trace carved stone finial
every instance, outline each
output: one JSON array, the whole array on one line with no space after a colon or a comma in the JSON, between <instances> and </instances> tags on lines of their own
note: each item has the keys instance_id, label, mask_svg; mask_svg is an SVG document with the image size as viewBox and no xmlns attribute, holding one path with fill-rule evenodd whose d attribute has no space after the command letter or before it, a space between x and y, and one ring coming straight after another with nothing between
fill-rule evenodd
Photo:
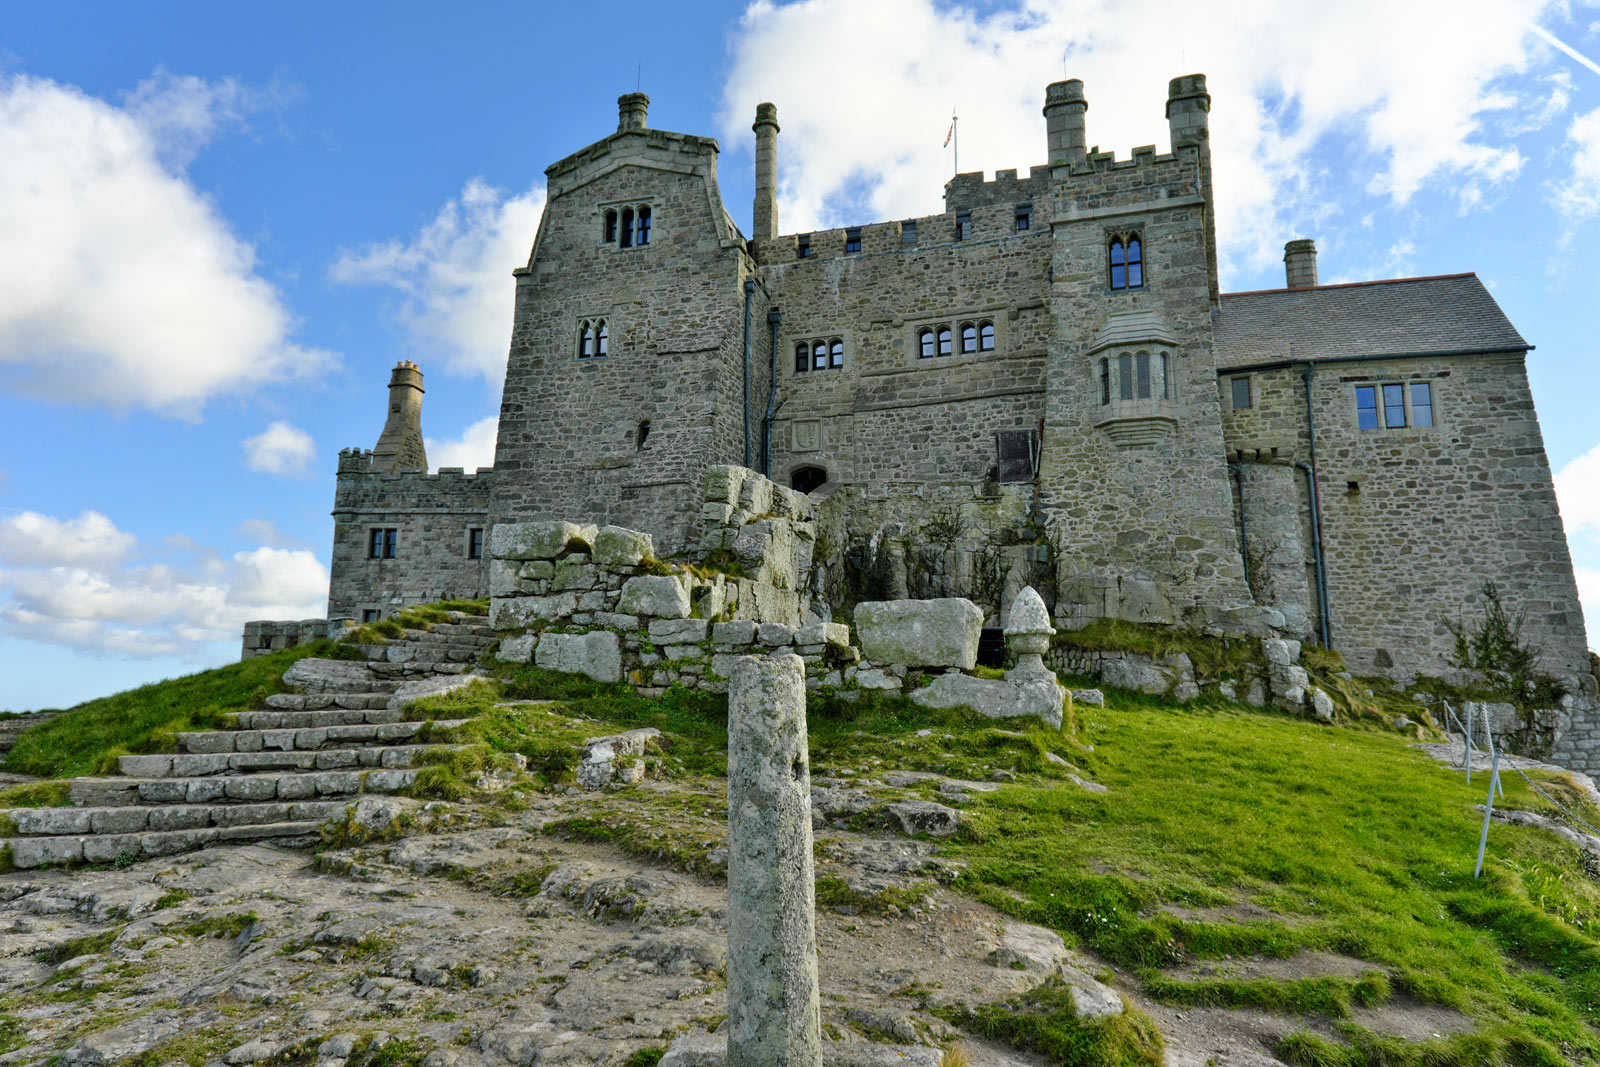
<instances>
[{"instance_id":1,"label":"carved stone finial","mask_svg":"<svg viewBox=\"0 0 1600 1067\"><path fill-rule=\"evenodd\" d=\"M1008 649L1018 656L1041 656L1049 650L1049 638L1056 632L1050 621L1049 613L1041 597L1032 587L1023 587L1013 603L1004 632Z\"/></svg>"}]
</instances>

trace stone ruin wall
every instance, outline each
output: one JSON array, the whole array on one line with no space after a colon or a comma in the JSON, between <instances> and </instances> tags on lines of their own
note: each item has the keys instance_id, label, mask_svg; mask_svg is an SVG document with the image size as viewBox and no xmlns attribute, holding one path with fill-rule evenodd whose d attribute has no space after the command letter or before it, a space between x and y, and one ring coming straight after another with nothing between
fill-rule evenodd
<instances>
[{"instance_id":1,"label":"stone ruin wall","mask_svg":"<svg viewBox=\"0 0 1600 1067\"><path fill-rule=\"evenodd\" d=\"M417 470L383 474L371 469L371 452L351 448L340 453L333 517L335 524L328 617L361 619L363 610L378 609L384 618L407 606L449 599L475 599L484 595L487 582L487 552L479 559L469 558L468 530L482 528L487 536L490 492L496 480L494 469L482 468L470 475L458 468L441 468L436 475ZM392 559L368 558L370 531L375 528L397 529L397 555Z\"/></svg>"}]
</instances>

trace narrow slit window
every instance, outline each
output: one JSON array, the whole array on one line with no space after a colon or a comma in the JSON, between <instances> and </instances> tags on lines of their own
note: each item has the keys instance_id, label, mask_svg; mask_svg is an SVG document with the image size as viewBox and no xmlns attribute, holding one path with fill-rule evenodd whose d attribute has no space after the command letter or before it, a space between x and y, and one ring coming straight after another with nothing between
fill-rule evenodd
<instances>
[{"instance_id":1,"label":"narrow slit window","mask_svg":"<svg viewBox=\"0 0 1600 1067\"><path fill-rule=\"evenodd\" d=\"M1111 243L1109 252L1110 272L1110 287L1114 290L1126 288L1126 254L1123 242L1119 239L1114 239Z\"/></svg>"},{"instance_id":2,"label":"narrow slit window","mask_svg":"<svg viewBox=\"0 0 1600 1067\"><path fill-rule=\"evenodd\" d=\"M1131 354L1121 354L1118 358L1119 400L1132 400L1134 396L1134 383L1133 358Z\"/></svg>"},{"instance_id":3,"label":"narrow slit window","mask_svg":"<svg viewBox=\"0 0 1600 1067\"><path fill-rule=\"evenodd\" d=\"M945 356L951 354L952 348L952 330L948 327L940 327L938 330L938 355Z\"/></svg>"},{"instance_id":4,"label":"narrow slit window","mask_svg":"<svg viewBox=\"0 0 1600 1067\"><path fill-rule=\"evenodd\" d=\"M995 327L993 323L985 321L979 324L979 351L993 351L995 347Z\"/></svg>"},{"instance_id":5,"label":"narrow slit window","mask_svg":"<svg viewBox=\"0 0 1600 1067\"><path fill-rule=\"evenodd\" d=\"M600 320L595 331L595 356L605 356L608 351L608 330L605 320Z\"/></svg>"},{"instance_id":6,"label":"narrow slit window","mask_svg":"<svg viewBox=\"0 0 1600 1067\"><path fill-rule=\"evenodd\" d=\"M651 424L650 420L646 419L639 422L636 433L636 451L642 450L651 433Z\"/></svg>"},{"instance_id":7,"label":"narrow slit window","mask_svg":"<svg viewBox=\"0 0 1600 1067\"><path fill-rule=\"evenodd\" d=\"M977 351L977 327L971 323L966 323L961 325L961 352L968 353Z\"/></svg>"},{"instance_id":8,"label":"narrow slit window","mask_svg":"<svg viewBox=\"0 0 1600 1067\"><path fill-rule=\"evenodd\" d=\"M362 610L362 624L379 622L381 618L381 610L368 608Z\"/></svg>"},{"instance_id":9,"label":"narrow slit window","mask_svg":"<svg viewBox=\"0 0 1600 1067\"><path fill-rule=\"evenodd\" d=\"M481 559L483 555L483 548L484 530L480 528L470 528L468 532L468 539L467 554L469 559Z\"/></svg>"},{"instance_id":10,"label":"narrow slit window","mask_svg":"<svg viewBox=\"0 0 1600 1067\"><path fill-rule=\"evenodd\" d=\"M1407 425L1404 398L1404 387L1399 383L1383 385L1383 396L1385 424L1385 428L1403 428Z\"/></svg>"},{"instance_id":11,"label":"narrow slit window","mask_svg":"<svg viewBox=\"0 0 1600 1067\"><path fill-rule=\"evenodd\" d=\"M794 368L796 373L805 373L809 368L809 347L807 343L801 342L795 346L795 361Z\"/></svg>"},{"instance_id":12,"label":"narrow slit window","mask_svg":"<svg viewBox=\"0 0 1600 1067\"><path fill-rule=\"evenodd\" d=\"M1140 399L1148 399L1151 395L1151 388L1150 358L1148 352L1141 352L1136 355L1137 394Z\"/></svg>"},{"instance_id":13,"label":"narrow slit window","mask_svg":"<svg viewBox=\"0 0 1600 1067\"><path fill-rule=\"evenodd\" d=\"M1103 357L1100 361L1100 377L1101 405L1109 405L1111 401L1111 376L1109 360Z\"/></svg>"},{"instance_id":14,"label":"narrow slit window","mask_svg":"<svg viewBox=\"0 0 1600 1067\"><path fill-rule=\"evenodd\" d=\"M649 206L642 206L638 209L636 231L636 243L641 246L648 245L650 241L651 231L651 210Z\"/></svg>"},{"instance_id":15,"label":"narrow slit window","mask_svg":"<svg viewBox=\"0 0 1600 1067\"><path fill-rule=\"evenodd\" d=\"M594 333L591 324L586 321L581 325L578 352L578 358L588 358L593 355Z\"/></svg>"},{"instance_id":16,"label":"narrow slit window","mask_svg":"<svg viewBox=\"0 0 1600 1067\"><path fill-rule=\"evenodd\" d=\"M625 208L621 214L619 237L619 247L626 248L632 246L632 240L634 216L633 208Z\"/></svg>"},{"instance_id":17,"label":"narrow slit window","mask_svg":"<svg viewBox=\"0 0 1600 1067\"><path fill-rule=\"evenodd\" d=\"M841 338L833 338L829 344L829 366L833 369L842 368L844 361L844 346Z\"/></svg>"},{"instance_id":18,"label":"narrow slit window","mask_svg":"<svg viewBox=\"0 0 1600 1067\"><path fill-rule=\"evenodd\" d=\"M1015 215L1015 229L1019 232L1031 230L1032 212L1032 203L1017 204Z\"/></svg>"},{"instance_id":19,"label":"narrow slit window","mask_svg":"<svg viewBox=\"0 0 1600 1067\"><path fill-rule=\"evenodd\" d=\"M1431 386L1427 383L1412 383L1411 391L1412 425L1416 427L1431 427L1433 423L1433 407L1431 399Z\"/></svg>"},{"instance_id":20,"label":"narrow slit window","mask_svg":"<svg viewBox=\"0 0 1600 1067\"><path fill-rule=\"evenodd\" d=\"M845 244L845 250L846 254L852 254L861 252L861 229L858 227L846 229Z\"/></svg>"},{"instance_id":21,"label":"narrow slit window","mask_svg":"<svg viewBox=\"0 0 1600 1067\"><path fill-rule=\"evenodd\" d=\"M1137 234L1128 237L1127 246L1127 288L1141 288L1143 283L1142 272L1142 242Z\"/></svg>"},{"instance_id":22,"label":"narrow slit window","mask_svg":"<svg viewBox=\"0 0 1600 1067\"><path fill-rule=\"evenodd\" d=\"M917 222L910 220L901 223L901 240L902 246L914 246L917 242Z\"/></svg>"},{"instance_id":23,"label":"narrow slit window","mask_svg":"<svg viewBox=\"0 0 1600 1067\"><path fill-rule=\"evenodd\" d=\"M1241 410L1250 408L1252 403L1251 380L1247 377L1231 379L1232 405L1233 410Z\"/></svg>"},{"instance_id":24,"label":"narrow slit window","mask_svg":"<svg viewBox=\"0 0 1600 1067\"><path fill-rule=\"evenodd\" d=\"M1356 406L1358 425L1358 429L1378 429L1377 395L1375 386L1356 386Z\"/></svg>"},{"instance_id":25,"label":"narrow slit window","mask_svg":"<svg viewBox=\"0 0 1600 1067\"><path fill-rule=\"evenodd\" d=\"M811 234L803 234L797 236L797 242L796 246L797 258L802 259L809 258L811 253Z\"/></svg>"},{"instance_id":26,"label":"narrow slit window","mask_svg":"<svg viewBox=\"0 0 1600 1067\"><path fill-rule=\"evenodd\" d=\"M970 212L962 212L957 214L954 235L955 241L965 241L971 234L971 219Z\"/></svg>"},{"instance_id":27,"label":"narrow slit window","mask_svg":"<svg viewBox=\"0 0 1600 1067\"><path fill-rule=\"evenodd\" d=\"M614 209L606 212L604 217L603 240L607 243L614 243L617 238L617 230L618 214Z\"/></svg>"},{"instance_id":28,"label":"narrow slit window","mask_svg":"<svg viewBox=\"0 0 1600 1067\"><path fill-rule=\"evenodd\" d=\"M1168 358L1164 352L1157 355L1160 392L1160 399L1170 399L1170 386Z\"/></svg>"}]
</instances>

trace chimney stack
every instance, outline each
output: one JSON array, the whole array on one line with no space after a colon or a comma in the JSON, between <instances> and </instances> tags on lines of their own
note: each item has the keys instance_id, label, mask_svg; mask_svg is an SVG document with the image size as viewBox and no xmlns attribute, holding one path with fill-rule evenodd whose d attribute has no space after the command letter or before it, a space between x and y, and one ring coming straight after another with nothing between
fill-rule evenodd
<instances>
[{"instance_id":1,"label":"chimney stack","mask_svg":"<svg viewBox=\"0 0 1600 1067\"><path fill-rule=\"evenodd\" d=\"M1052 165L1067 164L1078 166L1086 161L1086 133L1085 114L1088 106L1083 93L1083 83L1079 78L1048 84L1043 112L1047 123L1048 162Z\"/></svg>"},{"instance_id":2,"label":"chimney stack","mask_svg":"<svg viewBox=\"0 0 1600 1067\"><path fill-rule=\"evenodd\" d=\"M1197 141L1208 153L1208 114L1211 104L1211 98L1206 88L1205 74L1191 74L1169 80L1169 95L1166 108L1172 145L1174 149L1183 141Z\"/></svg>"},{"instance_id":3,"label":"chimney stack","mask_svg":"<svg viewBox=\"0 0 1600 1067\"><path fill-rule=\"evenodd\" d=\"M755 178L753 236L757 240L770 240L778 235L778 213L776 197L777 139L779 128L775 104L770 103L758 103L753 129L756 136L755 161Z\"/></svg>"},{"instance_id":4,"label":"chimney stack","mask_svg":"<svg viewBox=\"0 0 1600 1067\"><path fill-rule=\"evenodd\" d=\"M622 95L618 98L619 114L618 133L645 130L649 101L648 95L641 92L635 92Z\"/></svg>"},{"instance_id":5,"label":"chimney stack","mask_svg":"<svg viewBox=\"0 0 1600 1067\"><path fill-rule=\"evenodd\" d=\"M403 470L428 469L420 422L420 412L423 393L423 376L415 363L405 360L399 362L392 372L389 387L389 408L384 428L372 453L372 470L391 473Z\"/></svg>"},{"instance_id":6,"label":"chimney stack","mask_svg":"<svg viewBox=\"0 0 1600 1067\"><path fill-rule=\"evenodd\" d=\"M1290 289L1312 288L1318 286L1317 253L1313 239L1299 239L1286 242L1284 260L1286 271L1286 286Z\"/></svg>"}]
</instances>

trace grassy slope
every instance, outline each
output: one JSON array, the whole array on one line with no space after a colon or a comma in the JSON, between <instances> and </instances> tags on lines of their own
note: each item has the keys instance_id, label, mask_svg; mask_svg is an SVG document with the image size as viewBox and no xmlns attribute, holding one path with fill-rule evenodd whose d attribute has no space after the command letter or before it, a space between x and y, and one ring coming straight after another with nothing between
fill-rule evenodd
<instances>
[{"instance_id":1,"label":"grassy slope","mask_svg":"<svg viewBox=\"0 0 1600 1067\"><path fill-rule=\"evenodd\" d=\"M970 865L959 887L1020 918L1046 925L1137 975L1146 994L1176 1004L1252 1006L1333 1019L1350 1045L1299 1034L1278 1053L1298 1064L1551 1063L1594 1060L1600 1052L1595 1025L1600 1002L1600 887L1586 874L1576 849L1541 831L1494 824L1484 879L1471 876L1486 777L1466 783L1387 732L1323 726L1283 715L1203 700L1181 708L1132 694L1111 692L1109 708L1077 708L1076 735L919 709L899 700L814 700L810 718L815 774L873 773L877 769L924 769L972 779L1011 769L1020 780L969 804L969 833L943 847ZM725 770L726 706L722 700L678 693L650 702L619 688L503 664L497 671L499 697L560 699L560 714L491 707L497 691L486 686L453 699L452 713L479 713L473 734L491 751L521 750L546 782L570 778L574 737L647 724L663 729L673 772L714 784ZM275 686L281 671L305 649L292 651L86 703L24 735L7 767L40 774L89 770L114 747L153 746L181 723L204 724ZM1151 1051L1128 1036L1083 1044L1055 1005L1041 1001L1003 1006L963 1022L1078 1062L1133 1062ZM1307 947L1341 952L1374 964L1368 976L1277 981L1180 980L1158 972L1171 962L1245 955L1287 956ZM1475 1019L1474 1034L1419 1045L1380 1038L1349 1023L1350 1006L1380 1002L1393 994L1455 1008ZM1251 921L1181 919L1162 906L1219 907L1248 901L1282 918ZM1112 790L1100 796L1068 784L1045 752L1061 755ZM1506 779L1508 808L1547 809L1514 774Z\"/></svg>"}]
</instances>

